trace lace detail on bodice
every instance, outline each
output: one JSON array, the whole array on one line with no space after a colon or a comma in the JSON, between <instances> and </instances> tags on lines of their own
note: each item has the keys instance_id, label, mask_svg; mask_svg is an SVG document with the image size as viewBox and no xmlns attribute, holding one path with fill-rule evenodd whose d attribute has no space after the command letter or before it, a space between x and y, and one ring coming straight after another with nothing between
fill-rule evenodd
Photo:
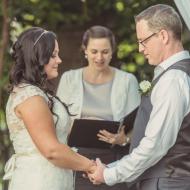
<instances>
[{"instance_id":1,"label":"lace detail on bodice","mask_svg":"<svg viewBox=\"0 0 190 190\"><path fill-rule=\"evenodd\" d=\"M10 137L13 142L13 146L15 143L20 145L16 147L22 147L19 143L18 143L20 138L25 142L21 144L25 144L29 143L29 146L32 147L33 142L30 137L30 136L27 131L22 119L18 118L16 114L15 115L15 110L16 106L17 106L29 98L33 96L40 96L44 98L48 105L48 98L46 94L39 88L35 86L24 84L14 88L8 100L6 110L6 117L8 126L10 133ZM56 99L54 97L53 102L54 100L54 104L53 111L59 116L53 115L54 123L56 123L56 126L55 126L58 139L63 143L66 143L66 139L70 129L70 121L67 113L65 109L61 103ZM16 151L16 149L15 145L15 149Z\"/></svg>"}]
</instances>

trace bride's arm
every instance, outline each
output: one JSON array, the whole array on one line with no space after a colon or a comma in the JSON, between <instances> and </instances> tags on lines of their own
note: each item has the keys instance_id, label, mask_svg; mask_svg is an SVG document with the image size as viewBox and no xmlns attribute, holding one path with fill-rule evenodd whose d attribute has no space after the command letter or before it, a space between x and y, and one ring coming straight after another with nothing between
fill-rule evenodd
<instances>
[{"instance_id":1,"label":"bride's arm","mask_svg":"<svg viewBox=\"0 0 190 190\"><path fill-rule=\"evenodd\" d=\"M16 107L15 112L18 117L22 119L29 133L35 144L44 157L45 157L52 163L57 166L74 170L87 171L92 170L93 166L93 162L88 159L89 158L84 157L73 151L66 145L59 142L57 138L52 114L46 102L42 97L38 96L34 96L29 98L20 104Z\"/></svg>"}]
</instances>

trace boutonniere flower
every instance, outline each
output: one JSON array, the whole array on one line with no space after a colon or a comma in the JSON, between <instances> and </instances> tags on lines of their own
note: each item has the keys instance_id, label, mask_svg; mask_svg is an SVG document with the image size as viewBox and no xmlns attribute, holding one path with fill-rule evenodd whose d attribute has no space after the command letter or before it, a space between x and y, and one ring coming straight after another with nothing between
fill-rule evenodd
<instances>
[{"instance_id":1,"label":"boutonniere flower","mask_svg":"<svg viewBox=\"0 0 190 190\"><path fill-rule=\"evenodd\" d=\"M147 95L151 92L152 88L152 86L151 82L148 81L148 80L144 80L140 82L139 85L139 91L141 95Z\"/></svg>"}]
</instances>

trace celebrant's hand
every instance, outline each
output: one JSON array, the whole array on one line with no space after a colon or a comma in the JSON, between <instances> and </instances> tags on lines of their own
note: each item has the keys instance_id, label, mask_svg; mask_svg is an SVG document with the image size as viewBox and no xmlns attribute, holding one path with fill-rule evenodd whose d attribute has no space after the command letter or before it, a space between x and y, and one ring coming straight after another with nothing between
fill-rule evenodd
<instances>
[{"instance_id":1,"label":"celebrant's hand","mask_svg":"<svg viewBox=\"0 0 190 190\"><path fill-rule=\"evenodd\" d=\"M124 145L122 144L126 143L126 138L127 138L124 130L125 126L122 126L121 130L117 133L111 133L106 130L100 130L98 134L97 135L100 141L103 141L107 143L111 144L115 145L113 144Z\"/></svg>"}]
</instances>

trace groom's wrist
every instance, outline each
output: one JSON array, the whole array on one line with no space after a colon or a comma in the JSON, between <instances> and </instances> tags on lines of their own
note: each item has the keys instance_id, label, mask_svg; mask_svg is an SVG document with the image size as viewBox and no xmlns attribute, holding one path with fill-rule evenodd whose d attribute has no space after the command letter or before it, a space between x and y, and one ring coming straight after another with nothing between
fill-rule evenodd
<instances>
[{"instance_id":1,"label":"groom's wrist","mask_svg":"<svg viewBox=\"0 0 190 190\"><path fill-rule=\"evenodd\" d=\"M104 181L107 185L111 186L115 184L116 184L116 178L117 180L115 169L113 168L106 167L104 170L103 175Z\"/></svg>"}]
</instances>

